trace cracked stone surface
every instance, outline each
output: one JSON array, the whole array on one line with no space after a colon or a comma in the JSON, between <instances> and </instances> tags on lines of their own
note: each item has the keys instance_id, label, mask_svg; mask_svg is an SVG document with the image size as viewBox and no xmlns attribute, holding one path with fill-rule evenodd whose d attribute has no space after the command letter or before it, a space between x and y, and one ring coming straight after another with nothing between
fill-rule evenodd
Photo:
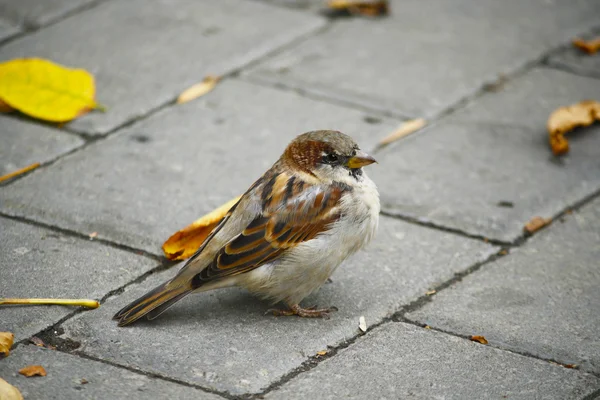
<instances>
[{"instance_id":1,"label":"cracked stone surface","mask_svg":"<svg viewBox=\"0 0 600 400\"><path fill-rule=\"evenodd\" d=\"M378 164L384 168L374 168L371 175L380 188L382 209L392 214L403 215L481 236L509 242L521 238L523 226L534 216L551 217L600 189L600 126L594 125L576 134L568 135L571 151L562 158L554 157L549 149L546 119L555 108L596 96L600 91L600 81L549 69L537 69L505 85L500 91L481 98L465 109L419 133L398 142L377 154Z\"/></svg>"},{"instance_id":2,"label":"cracked stone surface","mask_svg":"<svg viewBox=\"0 0 600 400\"><path fill-rule=\"evenodd\" d=\"M8 38L19 32L21 30L17 25L12 22L1 17L0 18L0 41Z\"/></svg>"},{"instance_id":3,"label":"cracked stone surface","mask_svg":"<svg viewBox=\"0 0 600 400\"><path fill-rule=\"evenodd\" d=\"M600 200L596 200L580 210L553 223L551 227L538 233L522 247L512 254L484 267L454 286L436 295L431 303L409 315L411 319L434 327L464 335L484 335L491 344L567 364L575 364L586 370L600 373L600 320L598 316L600 301L600 270L597 265L600 258Z\"/></svg>"},{"instance_id":4,"label":"cracked stone surface","mask_svg":"<svg viewBox=\"0 0 600 400\"><path fill-rule=\"evenodd\" d=\"M173 100L180 92L211 74L223 75L323 25L325 20L316 16L300 14L288 9L270 6L259 2L242 0L223 0L216 2L200 2L192 0L168 0L156 1L151 8L142 0L110 1L8 44L0 49L0 60L34 56L47 58L70 67L85 68L96 76L97 101L108 107L108 113L92 112L66 125L71 129L93 135L106 133L126 122L142 115L157 107ZM73 31L86 40L72 40Z\"/></svg>"},{"instance_id":5,"label":"cracked stone surface","mask_svg":"<svg viewBox=\"0 0 600 400\"><path fill-rule=\"evenodd\" d=\"M79 298L100 299L111 291L117 289L158 265L155 261L120 250L107 247L89 240L77 239L49 230L32 226L0 217L0 267L1 297L12 298ZM77 308L72 307L52 306L0 306L0 330L14 332L15 342L28 337L54 324ZM95 314L97 310L87 311Z\"/></svg>"},{"instance_id":6,"label":"cracked stone surface","mask_svg":"<svg viewBox=\"0 0 600 400\"><path fill-rule=\"evenodd\" d=\"M84 141L76 136L61 132L55 129L26 121L4 116L0 116L0 139L3 143L0 147L0 176L27 166L37 162L43 163L54 159L82 145Z\"/></svg>"},{"instance_id":7,"label":"cracked stone surface","mask_svg":"<svg viewBox=\"0 0 600 400\"><path fill-rule=\"evenodd\" d=\"M161 255L160 246L170 235L221 204L242 193L277 160L291 139L305 131L322 128L338 129L352 135L365 150L398 125L397 121L377 118L378 124L364 121L369 114L301 97L295 94L233 80L224 82L208 95L194 102L172 108L138 124L117 135L57 162L49 169L35 174L11 185L10 190L0 191L0 210L13 215L23 215L48 223L84 233L97 232L98 236Z\"/></svg>"},{"instance_id":8,"label":"cracked stone surface","mask_svg":"<svg viewBox=\"0 0 600 400\"><path fill-rule=\"evenodd\" d=\"M495 81L499 74L509 73L536 59L558 43L563 43L598 23L600 3L595 0L582 0L563 2L541 0L479 1L476 7L468 0L455 1L437 0L391 0L391 16L380 19L346 19L337 21L327 31L312 37L255 67L251 74L256 80L281 83L371 108L385 110L398 115L416 117L434 115L480 88L484 83ZM545 22L532 24L533 19Z\"/></svg>"},{"instance_id":9,"label":"cracked stone surface","mask_svg":"<svg viewBox=\"0 0 600 400\"><path fill-rule=\"evenodd\" d=\"M26 26L30 28L37 28L84 7L84 6L100 2L96 0L40 0L0 0L0 14L18 24Z\"/></svg>"},{"instance_id":10,"label":"cracked stone surface","mask_svg":"<svg viewBox=\"0 0 600 400\"><path fill-rule=\"evenodd\" d=\"M141 400L151 398L201 399L212 400L222 399L222 397L207 393L201 390L153 378L99 362L43 348L28 345L17 347L8 358L0 362L0 376L8 382L19 389L25 399L61 399L65 400L76 399L120 399ZM28 378L19 374L18 370L29 365L42 365L48 374L44 377L36 377Z\"/></svg>"},{"instance_id":11,"label":"cracked stone surface","mask_svg":"<svg viewBox=\"0 0 600 400\"><path fill-rule=\"evenodd\" d=\"M480 242L412 225L383 217L378 235L369 249L346 261L332 277L333 283L325 285L318 294L305 300L305 305L336 306L340 309L328 320L320 320L264 316L269 305L238 289L225 289L187 297L158 319L119 329L111 318L120 308L173 275L175 271L166 271L126 290L124 294L109 300L96 312L75 317L64 324L65 336L81 343L80 351L100 358L218 390L236 394L257 392L291 371L316 352L343 342L357 334L359 317L364 315L368 325L376 324L427 291L477 262L485 259L498 249ZM427 250L434 245L437 252Z\"/></svg>"},{"instance_id":12,"label":"cracked stone surface","mask_svg":"<svg viewBox=\"0 0 600 400\"><path fill-rule=\"evenodd\" d=\"M328 399L351 398L368 398L376 393L378 398L453 399L500 399L504 398L525 399L581 399L600 387L600 380L594 376L478 344L456 337L402 323L390 323L361 339L352 347L342 350L333 358L325 361L312 370L293 379L280 389L268 394L265 399L302 399L311 398Z\"/></svg>"},{"instance_id":13,"label":"cracked stone surface","mask_svg":"<svg viewBox=\"0 0 600 400\"><path fill-rule=\"evenodd\" d=\"M578 49L573 48L569 48L561 52L550 57L548 61L550 65L562 68L577 74L599 78L600 78L600 52L593 55L585 53ZM594 99L598 100L598 95Z\"/></svg>"}]
</instances>

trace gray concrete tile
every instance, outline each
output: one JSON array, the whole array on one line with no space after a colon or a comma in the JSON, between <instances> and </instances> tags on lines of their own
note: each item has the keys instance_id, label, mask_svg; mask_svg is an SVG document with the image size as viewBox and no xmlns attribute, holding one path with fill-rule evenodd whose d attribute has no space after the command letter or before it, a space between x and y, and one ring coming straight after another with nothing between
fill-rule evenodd
<instances>
[{"instance_id":1,"label":"gray concrete tile","mask_svg":"<svg viewBox=\"0 0 600 400\"><path fill-rule=\"evenodd\" d=\"M68 237L58 233L6 219L0 217L0 269L1 297L14 298L80 298L99 299L158 265L155 261L120 250L111 248L86 240ZM71 307L50 306L0 306L0 330L14 332L16 341L24 339L52 325L75 309ZM97 309L89 312L96 313Z\"/></svg>"},{"instance_id":2,"label":"gray concrete tile","mask_svg":"<svg viewBox=\"0 0 600 400\"><path fill-rule=\"evenodd\" d=\"M0 18L0 41L1 41L10 37L21 31L21 30L17 25L10 21L3 18Z\"/></svg>"},{"instance_id":3,"label":"gray concrete tile","mask_svg":"<svg viewBox=\"0 0 600 400\"><path fill-rule=\"evenodd\" d=\"M4 0L0 0L0 14L18 24L30 27L39 27L55 20L69 13L71 13L87 5L97 2L96 0Z\"/></svg>"},{"instance_id":4,"label":"gray concrete tile","mask_svg":"<svg viewBox=\"0 0 600 400\"><path fill-rule=\"evenodd\" d=\"M31 56L44 57L68 66L84 68L96 75L97 101L108 107L108 113L92 112L68 124L69 128L91 134L103 134L126 122L174 99L180 92L209 74L220 75L231 71L325 24L323 18L253 1L239 0L224 0L216 2L201 2L190 0L164 0L156 2L149 8L144 0L126 1L110 1L11 43L0 49L0 60ZM85 40L73 40L74 35Z\"/></svg>"},{"instance_id":5,"label":"gray concrete tile","mask_svg":"<svg viewBox=\"0 0 600 400\"><path fill-rule=\"evenodd\" d=\"M458 284L437 294L432 303L409 315L409 318L443 329L467 335L484 335L490 344L570 364L576 364L585 370L600 372L600 321L598 317L600 309L600 271L597 264L600 259L600 198L564 219L564 223L558 220L548 229L540 232L512 254L484 267Z\"/></svg>"},{"instance_id":6,"label":"gray concrete tile","mask_svg":"<svg viewBox=\"0 0 600 400\"><path fill-rule=\"evenodd\" d=\"M569 154L559 159L553 156L549 148L546 120L555 108L596 96L600 91L600 81L549 69L540 69L531 72L505 86L503 91L480 98L468 108L420 133L398 142L376 155L380 168L373 169L371 176L379 185L383 209L389 213L405 215L490 238L512 242L521 236L524 224L534 216L552 217L571 205L600 189L600 126L592 126L568 137L571 147ZM499 202L511 202L512 208L503 207Z\"/></svg>"},{"instance_id":7,"label":"gray concrete tile","mask_svg":"<svg viewBox=\"0 0 600 400\"><path fill-rule=\"evenodd\" d=\"M599 78L600 78L600 52L593 55L587 54L578 49L573 48L569 48L561 52L550 57L548 61L551 66L555 66L570 71L577 74ZM598 95L594 98L597 99Z\"/></svg>"},{"instance_id":8,"label":"gray concrete tile","mask_svg":"<svg viewBox=\"0 0 600 400\"><path fill-rule=\"evenodd\" d=\"M378 234L370 248L345 262L332 277L333 283L324 285L319 293L305 300L305 305L336 306L340 309L328 320L303 319L294 317L277 317L264 315L269 305L236 288L210 292L187 297L156 320L144 321L126 328L118 328L111 318L119 309L159 283L173 276L174 270L153 276L141 284L129 287L123 294L108 300L97 313L86 313L64 323L64 336L81 343L79 351L113 362L234 394L258 392L295 368L316 352L341 343L358 334L359 317L364 315L369 326L378 323L407 303L423 295L426 291L475 263L486 258L497 249L480 242L383 217Z\"/></svg>"},{"instance_id":9,"label":"gray concrete tile","mask_svg":"<svg viewBox=\"0 0 600 400\"><path fill-rule=\"evenodd\" d=\"M378 124L367 124L364 113L309 99L293 94L230 79L219 85L216 90L194 102L171 108L104 141L57 162L49 169L12 184L9 191L0 191L0 209L9 214L21 215L85 233L97 231L99 236L158 254L162 244L170 235L226 201L242 193L278 159L288 142L298 134L315 129L338 129L352 135L366 150L399 123L385 118Z\"/></svg>"},{"instance_id":10,"label":"gray concrete tile","mask_svg":"<svg viewBox=\"0 0 600 400\"><path fill-rule=\"evenodd\" d=\"M154 378L102 363L59 352L32 346L21 346L0 363L0 376L8 382L19 389L25 399L51 399L72 400L87 399L108 400L116 399L145 400L150 398L157 399L223 399L219 396L207 393L201 390ZM44 377L27 378L18 374L18 370L29 365L42 365L48 374Z\"/></svg>"},{"instance_id":11,"label":"gray concrete tile","mask_svg":"<svg viewBox=\"0 0 600 400\"><path fill-rule=\"evenodd\" d=\"M495 81L500 73L510 72L539 57L550 49L567 41L572 37L598 23L600 4L597 0L581 0L566 2L541 0L479 1L475 6L468 0L449 2L445 0L399 0L391 2L392 15L387 18L373 20L365 19L340 20L324 33L314 36L276 56L257 65L251 73L252 78L263 81L278 82L376 109L382 109L404 116L430 116L472 93L487 82Z\"/></svg>"},{"instance_id":12,"label":"gray concrete tile","mask_svg":"<svg viewBox=\"0 0 600 400\"><path fill-rule=\"evenodd\" d=\"M593 376L544 362L473 343L463 339L401 323L390 323L337 354L334 358L324 361L314 369L295 378L281 388L267 395L265 399L336 399L345 398L360 399L377 397L383 399L430 399L434 398L453 399L581 399L600 387L600 380Z\"/></svg>"},{"instance_id":13,"label":"gray concrete tile","mask_svg":"<svg viewBox=\"0 0 600 400\"><path fill-rule=\"evenodd\" d=\"M82 145L85 141L73 135L61 132L59 130L37 124L27 123L18 119L4 116L0 116L0 139L2 143L0 147L0 176L36 162L44 163L52 160Z\"/></svg>"}]
</instances>

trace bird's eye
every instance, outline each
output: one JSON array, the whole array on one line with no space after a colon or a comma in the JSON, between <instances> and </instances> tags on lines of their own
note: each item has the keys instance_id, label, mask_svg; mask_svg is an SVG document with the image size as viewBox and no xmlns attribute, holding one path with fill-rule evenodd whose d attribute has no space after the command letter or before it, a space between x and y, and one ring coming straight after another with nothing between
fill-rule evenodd
<instances>
[{"instance_id":1,"label":"bird's eye","mask_svg":"<svg viewBox=\"0 0 600 400\"><path fill-rule=\"evenodd\" d=\"M334 153L329 153L324 157L324 161L327 163L335 163L337 160L338 162L338 156Z\"/></svg>"}]
</instances>

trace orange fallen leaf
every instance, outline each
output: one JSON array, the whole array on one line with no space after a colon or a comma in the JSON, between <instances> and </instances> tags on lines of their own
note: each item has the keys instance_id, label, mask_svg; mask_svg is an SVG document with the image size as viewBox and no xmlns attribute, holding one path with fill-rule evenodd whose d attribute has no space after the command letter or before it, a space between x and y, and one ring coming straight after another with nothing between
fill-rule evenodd
<instances>
[{"instance_id":1,"label":"orange fallen leaf","mask_svg":"<svg viewBox=\"0 0 600 400\"><path fill-rule=\"evenodd\" d=\"M529 234L531 234L537 231L543 227L549 224L552 220L548 218L545 218L538 216L534 217L533 217L530 221L526 223L524 227L524 231Z\"/></svg>"},{"instance_id":2,"label":"orange fallen leaf","mask_svg":"<svg viewBox=\"0 0 600 400\"><path fill-rule=\"evenodd\" d=\"M14 340L14 334L10 332L0 332L0 358L6 357L10 354L10 350L13 344Z\"/></svg>"},{"instance_id":3,"label":"orange fallen leaf","mask_svg":"<svg viewBox=\"0 0 600 400\"><path fill-rule=\"evenodd\" d=\"M40 365L30 365L19 370L18 372L22 375L27 376L25 377L40 376L46 376L46 372L44 368Z\"/></svg>"},{"instance_id":4,"label":"orange fallen leaf","mask_svg":"<svg viewBox=\"0 0 600 400\"><path fill-rule=\"evenodd\" d=\"M556 109L550 116L547 123L547 127L549 134L549 140L552 151L556 155L564 154L569 151L569 146L564 134L578 127L584 127L590 125L596 121L600 121L600 103L593 100L585 100L579 103Z\"/></svg>"},{"instance_id":5,"label":"orange fallen leaf","mask_svg":"<svg viewBox=\"0 0 600 400\"><path fill-rule=\"evenodd\" d=\"M319 356L323 356L327 355L328 351L327 353L327 350L321 350L323 351L318 351L316 354Z\"/></svg>"},{"instance_id":6,"label":"orange fallen leaf","mask_svg":"<svg viewBox=\"0 0 600 400\"><path fill-rule=\"evenodd\" d=\"M404 122L400 127L390 134L381 140L380 139L379 145L382 146L387 145L408 135L422 128L426 125L427 121L424 119L420 118Z\"/></svg>"},{"instance_id":7,"label":"orange fallen leaf","mask_svg":"<svg viewBox=\"0 0 600 400\"><path fill-rule=\"evenodd\" d=\"M594 54L600 50L600 37L598 37L590 40L586 40L578 38L574 39L572 43L576 47L585 52L589 54Z\"/></svg>"},{"instance_id":8,"label":"orange fallen leaf","mask_svg":"<svg viewBox=\"0 0 600 400\"><path fill-rule=\"evenodd\" d=\"M227 202L216 209L195 221L190 225L175 233L163 244L162 248L167 258L171 260L182 260L188 258L194 254L210 233L220 222L231 208L239 201L241 196Z\"/></svg>"},{"instance_id":9,"label":"orange fallen leaf","mask_svg":"<svg viewBox=\"0 0 600 400\"><path fill-rule=\"evenodd\" d=\"M33 164L7 174L0 176L0 182L2 182L16 177L24 174L30 171L39 167L41 163L35 163Z\"/></svg>"},{"instance_id":10,"label":"orange fallen leaf","mask_svg":"<svg viewBox=\"0 0 600 400\"><path fill-rule=\"evenodd\" d=\"M213 90L221 78L218 76L209 75L204 78L202 82L193 85L187 89L182 92L178 97L176 101L177 104L183 104L202 96Z\"/></svg>"},{"instance_id":11,"label":"orange fallen leaf","mask_svg":"<svg viewBox=\"0 0 600 400\"><path fill-rule=\"evenodd\" d=\"M488 342L484 336L474 335L470 337L471 342L472 341L475 341L480 343L483 344L488 344Z\"/></svg>"},{"instance_id":12,"label":"orange fallen leaf","mask_svg":"<svg viewBox=\"0 0 600 400\"><path fill-rule=\"evenodd\" d=\"M0 99L10 107L35 118L55 122L64 122L69 121L95 108L102 109L104 108L95 101L95 86L94 77L88 72L82 69L71 69L44 59L34 58L16 59L0 63Z\"/></svg>"},{"instance_id":13,"label":"orange fallen leaf","mask_svg":"<svg viewBox=\"0 0 600 400\"><path fill-rule=\"evenodd\" d=\"M19 390L1 378L0 379L0 399L5 400L24 400Z\"/></svg>"},{"instance_id":14,"label":"orange fallen leaf","mask_svg":"<svg viewBox=\"0 0 600 400\"><path fill-rule=\"evenodd\" d=\"M389 2L386 0L330 0L328 3L328 8L333 10L346 12L350 14L368 16L370 17L381 16L389 14Z\"/></svg>"}]
</instances>

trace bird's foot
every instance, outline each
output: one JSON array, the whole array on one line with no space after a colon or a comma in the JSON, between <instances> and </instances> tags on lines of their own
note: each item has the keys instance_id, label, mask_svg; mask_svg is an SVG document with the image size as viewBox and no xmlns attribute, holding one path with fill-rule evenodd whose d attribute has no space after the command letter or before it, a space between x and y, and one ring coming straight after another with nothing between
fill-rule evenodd
<instances>
[{"instance_id":1,"label":"bird's foot","mask_svg":"<svg viewBox=\"0 0 600 400\"><path fill-rule=\"evenodd\" d=\"M308 318L323 318L328 319L331 313L339 310L335 307L331 307L323 309L316 309L316 306L311 307L307 308L303 308L297 304L290 306L289 310L270 309L266 312L272 314L276 316L296 316Z\"/></svg>"}]
</instances>

